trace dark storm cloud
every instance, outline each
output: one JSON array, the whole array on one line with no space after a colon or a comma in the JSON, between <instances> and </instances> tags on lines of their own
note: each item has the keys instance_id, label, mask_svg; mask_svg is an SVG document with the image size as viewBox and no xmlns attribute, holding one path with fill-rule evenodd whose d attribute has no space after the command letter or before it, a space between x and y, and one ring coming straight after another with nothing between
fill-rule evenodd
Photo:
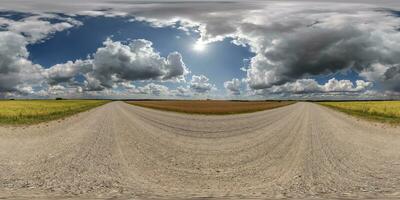
<instances>
[{"instance_id":1,"label":"dark storm cloud","mask_svg":"<svg viewBox=\"0 0 400 200\"><path fill-rule=\"evenodd\" d=\"M400 66L398 65L389 66L381 65L375 65L370 68L372 69L364 70L361 74L364 76L369 80L377 83L381 85L380 86L389 91L399 92L400 90Z\"/></svg>"},{"instance_id":2,"label":"dark storm cloud","mask_svg":"<svg viewBox=\"0 0 400 200\"><path fill-rule=\"evenodd\" d=\"M400 58L395 55L400 55L400 50L390 46L382 35L374 35L369 32L363 31L349 24L342 27L329 28L329 27L311 29L307 28L295 31L287 32L283 32L276 44L265 46L265 48L270 48L262 55L266 60L254 60L253 65L249 72L252 73L254 69L256 73L269 72L273 73L274 77L265 81L254 81L250 80L250 86L255 89L260 89L293 81L306 76L315 75L331 74L344 69L352 69L356 71L360 71L365 68L367 68L373 63L380 63L386 65L392 65L400 62ZM255 74L255 80L259 74Z\"/></svg>"}]
</instances>

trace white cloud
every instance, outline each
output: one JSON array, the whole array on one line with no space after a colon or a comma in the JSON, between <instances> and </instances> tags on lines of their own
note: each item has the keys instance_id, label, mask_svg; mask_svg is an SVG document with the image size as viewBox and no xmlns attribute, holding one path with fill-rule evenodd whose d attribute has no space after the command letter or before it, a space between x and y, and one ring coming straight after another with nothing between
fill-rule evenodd
<instances>
[{"instance_id":1,"label":"white cloud","mask_svg":"<svg viewBox=\"0 0 400 200\"><path fill-rule=\"evenodd\" d=\"M361 80L357 80L355 85L349 80L338 80L334 78L329 80L324 84L319 84L316 80L312 79L300 79L293 82L288 83L278 86L274 86L270 88L263 90L262 93L266 94L270 93L271 94L277 94L277 93L290 95L291 94L296 94L319 93L352 93L361 92L365 91L371 87L372 87L372 83Z\"/></svg>"},{"instance_id":2,"label":"white cloud","mask_svg":"<svg viewBox=\"0 0 400 200\"><path fill-rule=\"evenodd\" d=\"M139 87L138 89L139 93L146 94L153 96L166 96L170 95L170 91L169 88L163 85L156 84L152 83L146 85L142 87Z\"/></svg>"},{"instance_id":3,"label":"white cloud","mask_svg":"<svg viewBox=\"0 0 400 200\"><path fill-rule=\"evenodd\" d=\"M33 64L29 59L29 53L27 49L27 45L45 40L51 35L58 31L62 31L72 27L81 25L80 22L71 18L66 18L51 14L33 14L19 20L13 20L2 17L0 17L0 26L3 30L0 33L0 97L11 96L31 95L36 92L34 88L36 87L40 88L45 84L47 75L44 68L37 64ZM49 19L57 19L60 23L49 23Z\"/></svg>"},{"instance_id":4,"label":"white cloud","mask_svg":"<svg viewBox=\"0 0 400 200\"><path fill-rule=\"evenodd\" d=\"M101 16L108 17L123 17L127 15L127 13L123 12L114 11L108 10L84 10L82 11L78 11L73 15L79 15L95 17Z\"/></svg>"},{"instance_id":5,"label":"white cloud","mask_svg":"<svg viewBox=\"0 0 400 200\"><path fill-rule=\"evenodd\" d=\"M91 60L76 60L75 62L69 61L65 63L55 65L48 69L45 69L44 72L45 75L49 84L54 85L62 83L67 83L73 81L74 78L79 74L83 75L93 70L93 65Z\"/></svg>"},{"instance_id":6,"label":"white cloud","mask_svg":"<svg viewBox=\"0 0 400 200\"><path fill-rule=\"evenodd\" d=\"M240 95L241 93L241 81L239 79L235 78L229 81L224 82L224 86L227 91L228 89L229 94L234 95Z\"/></svg>"},{"instance_id":7,"label":"white cloud","mask_svg":"<svg viewBox=\"0 0 400 200\"><path fill-rule=\"evenodd\" d=\"M116 88L121 89L121 94L128 95L137 95L135 94L145 95L145 97L156 97L154 96L161 97L167 97L172 95L172 93L168 87L163 85L152 83L150 83L140 87L138 87L134 85L130 82L120 82L116 87Z\"/></svg>"},{"instance_id":8,"label":"white cloud","mask_svg":"<svg viewBox=\"0 0 400 200\"><path fill-rule=\"evenodd\" d=\"M56 32L58 32L75 27L82 25L81 22L71 18L63 18L55 15L47 14L43 14L39 15L35 15L28 17L21 19L23 20L16 21L0 17L0 25L4 27L8 31L23 35L25 36L26 40L30 43L36 43L42 41L50 36ZM47 19L56 19L62 21L57 23L50 23Z\"/></svg>"},{"instance_id":9,"label":"white cloud","mask_svg":"<svg viewBox=\"0 0 400 200\"><path fill-rule=\"evenodd\" d=\"M189 72L182 59L182 56L177 52L172 52L165 58L160 56L160 54L153 49L150 41L142 39L133 40L126 44L108 39L103 44L104 46L97 49L96 53L93 54L93 58L89 58L86 60L76 60L75 62L69 61L65 63L55 65L44 71L48 84L53 85L61 84L70 87L74 86L80 87L85 91L100 91L114 88L118 86L122 86L126 89L130 81L162 81L185 82L185 75ZM141 91L155 90L156 85L149 85ZM78 75L82 75L86 80L80 82L75 80ZM135 93L149 93L139 91Z\"/></svg>"},{"instance_id":10,"label":"white cloud","mask_svg":"<svg viewBox=\"0 0 400 200\"><path fill-rule=\"evenodd\" d=\"M23 93L28 91L27 88L36 85L40 84L43 79L41 66L33 64L28 58L29 54L26 48L27 43L24 37L18 34L5 31L7 32L0 32L0 96L3 96L7 93L15 92L16 93Z\"/></svg>"},{"instance_id":11,"label":"white cloud","mask_svg":"<svg viewBox=\"0 0 400 200\"><path fill-rule=\"evenodd\" d=\"M193 75L191 80L189 84L190 89L195 93L202 94L210 92L212 90L216 90L216 86L209 82L209 80L206 76L202 75Z\"/></svg>"},{"instance_id":12,"label":"white cloud","mask_svg":"<svg viewBox=\"0 0 400 200\"><path fill-rule=\"evenodd\" d=\"M104 47L99 48L94 55L93 62L93 70L90 75L98 80L99 80L102 86L110 88L115 82L122 81L151 80L167 80L180 81L184 80L184 76L188 73L188 69L183 62L180 54L177 52L170 53L167 58L161 57L159 53L154 50L150 41L142 39L133 40L126 45L119 42L115 42L108 38L104 43Z\"/></svg>"},{"instance_id":13,"label":"white cloud","mask_svg":"<svg viewBox=\"0 0 400 200\"><path fill-rule=\"evenodd\" d=\"M180 86L176 88L177 89L172 91L172 92L175 96L180 97L191 97L193 94L189 87Z\"/></svg>"},{"instance_id":14,"label":"white cloud","mask_svg":"<svg viewBox=\"0 0 400 200\"><path fill-rule=\"evenodd\" d=\"M79 93L85 92L93 94L94 92L103 93L109 92L108 89L112 89L116 84L131 81L149 80L183 82L185 81L184 76L189 72L182 59L182 56L177 52L172 52L165 58L160 56L152 47L152 42L143 39L133 40L127 44L112 41L111 39L107 39L104 43L104 47L99 48L92 58L84 60L69 61L65 63L55 65L47 69L43 68L42 66L33 64L28 58L29 54L26 48L29 42L27 38L17 33L6 31L0 32L0 93L2 97L7 96L26 95L47 96L62 95L63 90L65 95L75 95ZM167 87L151 83L143 87L135 88L136 93L156 95L171 95ZM78 75L82 75L84 80L76 80ZM34 86L41 88L35 91Z\"/></svg>"}]
</instances>

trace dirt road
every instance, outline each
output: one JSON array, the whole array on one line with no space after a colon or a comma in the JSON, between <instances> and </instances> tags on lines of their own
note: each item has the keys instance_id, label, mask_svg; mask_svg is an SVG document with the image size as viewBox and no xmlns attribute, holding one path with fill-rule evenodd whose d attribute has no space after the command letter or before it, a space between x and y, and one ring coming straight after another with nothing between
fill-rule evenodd
<instances>
[{"instance_id":1,"label":"dirt road","mask_svg":"<svg viewBox=\"0 0 400 200\"><path fill-rule=\"evenodd\" d=\"M113 102L64 120L26 127L0 127L0 198L46 198L50 199L67 197L86 198L175 198L204 197L253 198L314 197L345 197L352 198L363 197L400 197L400 128L386 127L359 120L318 105L309 103L300 103L280 108L256 113L224 116L205 116L180 114L153 110L129 105L122 102Z\"/></svg>"}]
</instances>

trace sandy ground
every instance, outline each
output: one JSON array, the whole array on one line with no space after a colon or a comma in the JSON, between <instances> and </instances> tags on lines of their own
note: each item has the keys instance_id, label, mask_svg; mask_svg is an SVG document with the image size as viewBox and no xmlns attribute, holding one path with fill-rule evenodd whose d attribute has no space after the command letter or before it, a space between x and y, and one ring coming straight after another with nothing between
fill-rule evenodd
<instances>
[{"instance_id":1,"label":"sandy ground","mask_svg":"<svg viewBox=\"0 0 400 200\"><path fill-rule=\"evenodd\" d=\"M363 121L312 103L300 103L276 109L254 113L224 116L211 116L189 115L153 110L129 105L122 102L113 102L105 105L60 121L25 127L0 127L0 198L40 199L75 198L99 198L122 199L135 197L139 199L154 198L164 198L168 199L204 197L227 198L317 198L368 198L372 197L387 198L400 197L400 128L386 126Z\"/></svg>"}]
</instances>

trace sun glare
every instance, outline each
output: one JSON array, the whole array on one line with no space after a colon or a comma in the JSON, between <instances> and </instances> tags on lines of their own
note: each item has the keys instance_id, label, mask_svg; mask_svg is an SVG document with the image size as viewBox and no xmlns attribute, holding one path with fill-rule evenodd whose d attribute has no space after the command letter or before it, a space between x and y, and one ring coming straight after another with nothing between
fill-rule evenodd
<instances>
[{"instance_id":1,"label":"sun glare","mask_svg":"<svg viewBox=\"0 0 400 200\"><path fill-rule=\"evenodd\" d=\"M193 48L195 51L199 51L200 52L205 50L206 46L205 44L200 42L196 42L193 47Z\"/></svg>"}]
</instances>

